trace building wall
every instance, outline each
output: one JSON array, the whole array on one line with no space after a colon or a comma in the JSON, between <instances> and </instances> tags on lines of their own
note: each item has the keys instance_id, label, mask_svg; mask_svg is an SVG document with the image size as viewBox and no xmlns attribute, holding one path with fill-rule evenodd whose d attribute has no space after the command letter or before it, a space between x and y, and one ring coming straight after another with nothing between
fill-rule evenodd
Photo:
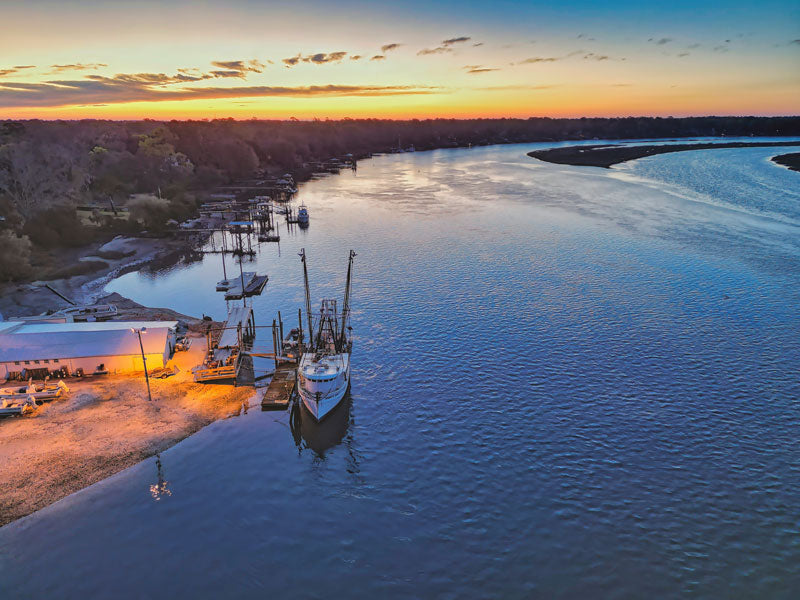
<instances>
[{"instance_id":1,"label":"building wall","mask_svg":"<svg viewBox=\"0 0 800 600\"><path fill-rule=\"evenodd\" d=\"M85 374L90 374L97 370L99 365L103 364L105 369L112 373L120 374L124 373L143 372L142 358L139 354L134 355L104 356L62 359L57 362L50 360L47 364L40 360L38 365L33 361L26 365L23 360L18 366L13 362L0 363L0 376L5 380L10 372L18 372L24 369L48 368L52 371L66 366L71 374L79 368L83 368ZM165 366L169 358L168 349L162 354L146 354L148 371Z\"/></svg>"}]
</instances>

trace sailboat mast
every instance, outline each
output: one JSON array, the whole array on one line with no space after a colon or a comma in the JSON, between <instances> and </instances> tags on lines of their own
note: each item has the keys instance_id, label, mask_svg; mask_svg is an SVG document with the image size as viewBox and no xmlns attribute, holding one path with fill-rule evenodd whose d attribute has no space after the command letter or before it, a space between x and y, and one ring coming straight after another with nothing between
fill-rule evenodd
<instances>
[{"instance_id":1,"label":"sailboat mast","mask_svg":"<svg viewBox=\"0 0 800 600\"><path fill-rule=\"evenodd\" d=\"M301 260L303 265L306 308L308 324L309 344L309 348L313 348L313 329L311 311L310 293L306 257L305 251L303 247L300 254Z\"/></svg>"},{"instance_id":2,"label":"sailboat mast","mask_svg":"<svg viewBox=\"0 0 800 600\"><path fill-rule=\"evenodd\" d=\"M352 270L353 260L356 254L351 248L349 255L344 301L342 310L341 333L339 338L343 350L346 339L345 335L346 333L347 319L349 311L350 295L352 275Z\"/></svg>"}]
</instances>

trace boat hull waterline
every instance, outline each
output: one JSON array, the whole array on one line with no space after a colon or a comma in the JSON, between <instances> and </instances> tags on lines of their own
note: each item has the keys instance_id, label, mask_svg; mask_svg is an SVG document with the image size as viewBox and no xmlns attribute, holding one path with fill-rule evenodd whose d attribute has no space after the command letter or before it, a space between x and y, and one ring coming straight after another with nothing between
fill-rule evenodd
<instances>
[{"instance_id":1,"label":"boat hull waterline","mask_svg":"<svg viewBox=\"0 0 800 600\"><path fill-rule=\"evenodd\" d=\"M304 373L316 370L316 363L309 361L301 361L298 390L298 394L304 407L316 421L320 421L338 406L346 394L350 384L350 364L349 355L340 355L344 359L335 376L329 379L314 381L308 378Z\"/></svg>"}]
</instances>

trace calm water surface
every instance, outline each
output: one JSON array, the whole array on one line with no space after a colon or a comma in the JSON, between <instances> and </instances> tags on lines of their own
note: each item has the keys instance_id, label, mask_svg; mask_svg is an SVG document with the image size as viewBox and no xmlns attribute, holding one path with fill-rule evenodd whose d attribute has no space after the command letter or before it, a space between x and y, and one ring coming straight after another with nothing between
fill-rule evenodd
<instances>
[{"instance_id":1,"label":"calm water surface","mask_svg":"<svg viewBox=\"0 0 800 600\"><path fill-rule=\"evenodd\" d=\"M347 249L356 248L353 321L356 337L351 398L331 419L316 427L299 414L256 411L215 423L162 454L0 530L0 594L5 597L489 598L797 597L800 571L800 177L767 161L781 149L716 150L656 156L607 171L545 164L526 157L535 144L386 156L361 162L357 172L306 183L298 195L311 209L311 228L260 248L256 266L271 277L265 294L254 301L258 322L268 324L279 309L293 316L303 299L299 248L308 250L314 305L322 295L342 295ZM218 255L163 271L131 273L111 283L109 289L150 305L223 319L227 307L212 285L222 274ZM150 493L163 480L171 495Z\"/></svg>"}]
</instances>

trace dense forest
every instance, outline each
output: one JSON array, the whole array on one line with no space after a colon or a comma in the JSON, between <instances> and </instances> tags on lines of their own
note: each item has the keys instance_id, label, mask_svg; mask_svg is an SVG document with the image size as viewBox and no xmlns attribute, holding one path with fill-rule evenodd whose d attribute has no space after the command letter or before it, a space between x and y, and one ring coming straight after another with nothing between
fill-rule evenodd
<instances>
[{"instance_id":1,"label":"dense forest","mask_svg":"<svg viewBox=\"0 0 800 600\"><path fill-rule=\"evenodd\" d=\"M219 120L207 121L0 121L0 280L25 276L30 254L38 249L80 246L104 236L144 229L156 232L168 220L189 217L205 194L219 184L252 177L290 173L298 180L306 179L314 170L310 164L351 153L356 158L413 147L417 150L506 143L593 139L676 138L703 136L800 136L800 117L726 117L658 118L638 117L631 118L426 120L252 121ZM137 216L128 222L110 220L101 227L86 228L75 215L77 204L104 204L127 205ZM130 202L131 194L151 194L150 199Z\"/></svg>"}]
</instances>

